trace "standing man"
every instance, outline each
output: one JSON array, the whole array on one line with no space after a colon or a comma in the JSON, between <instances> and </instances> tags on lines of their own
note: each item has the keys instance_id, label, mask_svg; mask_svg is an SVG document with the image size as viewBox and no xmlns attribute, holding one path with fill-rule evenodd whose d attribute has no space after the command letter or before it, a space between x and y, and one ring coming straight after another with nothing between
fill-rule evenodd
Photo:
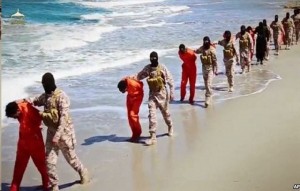
<instances>
[{"instance_id":1,"label":"standing man","mask_svg":"<svg viewBox=\"0 0 300 191\"><path fill-rule=\"evenodd\" d=\"M272 37L271 28L268 26L267 21L265 18L263 21L263 25L265 29L265 32L266 30L268 36L267 37L267 43L266 47L265 60L269 60L270 45L271 35Z\"/></svg>"},{"instance_id":2,"label":"standing man","mask_svg":"<svg viewBox=\"0 0 300 191\"><path fill-rule=\"evenodd\" d=\"M75 152L75 146L76 142L75 137L75 133L69 111L70 103L69 98L66 93L56 87L55 80L51 73L45 73L42 78L42 84L45 91L42 95L33 99L33 104L36 106L44 106L44 111L42 114L44 124L48 127L47 131L46 146L46 161L48 170L48 174L50 179L50 187L51 191L58 191L59 189L58 185L57 164L58 154L60 150L67 161L72 167L75 171L79 173L81 180L81 184L85 184L89 181L88 172L81 162L77 156Z\"/></svg>"},{"instance_id":3,"label":"standing man","mask_svg":"<svg viewBox=\"0 0 300 191\"><path fill-rule=\"evenodd\" d=\"M49 178L47 172L46 162L45 155L45 150L42 133L41 132L41 123L42 119L40 115L38 110L32 106L29 102L23 100L16 102L16 101L8 103L5 110L7 117L18 119L20 125L19 128L19 137L16 157L14 169L13 178L11 185L10 191L19 191L21 182L30 157L31 157L35 165L40 173L42 177L43 191L47 191L48 189Z\"/></svg>"},{"instance_id":4,"label":"standing man","mask_svg":"<svg viewBox=\"0 0 300 191\"><path fill-rule=\"evenodd\" d=\"M199 48L195 50L196 55L197 54L200 54L200 59L202 63L202 70L205 88L206 89L205 96L205 107L209 107L207 106L211 103L212 89L212 82L214 74L217 75L217 61L215 49L212 45L209 37L207 36L206 35L203 39L203 45Z\"/></svg>"},{"instance_id":5,"label":"standing man","mask_svg":"<svg viewBox=\"0 0 300 191\"><path fill-rule=\"evenodd\" d=\"M246 72L250 72L250 64L251 60L250 55L251 57L251 52L253 52L253 41L250 35L246 30L246 28L243 24L240 29L240 32L236 34L236 39L240 38L239 39L239 45L240 57L240 61L242 72L243 75ZM247 70L244 69L247 68Z\"/></svg>"},{"instance_id":6,"label":"standing man","mask_svg":"<svg viewBox=\"0 0 300 191\"><path fill-rule=\"evenodd\" d=\"M168 127L168 135L171 136L173 135L173 126L169 111L169 100L174 100L174 84L172 76L168 69L163 64L159 64L158 60L158 56L157 52L150 52L150 60L151 64L146 65L134 78L138 80L143 80L141 79L147 78L147 82L149 86L149 100L148 104L149 112L149 125L150 139L146 140L145 145L154 145L157 141L156 136L157 122L156 113L156 109L159 108ZM168 84L170 89L170 95L168 91L167 92L166 84Z\"/></svg>"},{"instance_id":7,"label":"standing man","mask_svg":"<svg viewBox=\"0 0 300 191\"><path fill-rule=\"evenodd\" d=\"M283 26L285 33L285 37L286 49L289 50L292 42L293 33L294 29L295 28L294 23L292 18L290 18L290 13L288 12L287 11L286 16L282 21Z\"/></svg>"},{"instance_id":8,"label":"standing man","mask_svg":"<svg viewBox=\"0 0 300 191\"><path fill-rule=\"evenodd\" d=\"M225 70L228 81L229 86L228 90L229 92L233 92L234 76L234 56L236 59L237 64L239 61L237 52L235 48L234 43L232 39L231 32L229 31L225 31L223 35L224 39L220 41L218 41L218 44L224 47L223 52L223 59L225 66Z\"/></svg>"},{"instance_id":9,"label":"standing man","mask_svg":"<svg viewBox=\"0 0 300 191\"><path fill-rule=\"evenodd\" d=\"M273 20L270 26L271 27L273 31L273 35L275 50L276 50L275 55L279 55L279 51L281 44L282 43L280 39L281 39L283 35L284 37L284 30L282 25L279 21L278 19L278 15L275 15L275 17L274 22Z\"/></svg>"},{"instance_id":10,"label":"standing man","mask_svg":"<svg viewBox=\"0 0 300 191\"><path fill-rule=\"evenodd\" d=\"M190 93L189 102L190 104L194 104L195 87L196 83L197 70L196 63L197 56L196 56L194 51L188 48L186 48L184 44L180 44L178 53L180 58L183 62L182 67L182 73L181 88L180 97L181 95L180 101L183 101L185 97L186 93L186 85L189 80L190 88Z\"/></svg>"},{"instance_id":11,"label":"standing man","mask_svg":"<svg viewBox=\"0 0 300 191\"><path fill-rule=\"evenodd\" d=\"M297 44L299 39L300 31L300 9L296 9L294 13L293 17L295 28L295 44Z\"/></svg>"},{"instance_id":12,"label":"standing man","mask_svg":"<svg viewBox=\"0 0 300 191\"><path fill-rule=\"evenodd\" d=\"M132 132L132 137L127 141L134 142L138 142L139 139L142 132L141 126L139 120L139 111L143 98L144 95L143 90L143 82L135 80L136 79L127 78L123 78L118 84L118 88L120 92L125 93L127 90L127 102L126 100L127 111L129 124L131 128Z\"/></svg>"}]
</instances>

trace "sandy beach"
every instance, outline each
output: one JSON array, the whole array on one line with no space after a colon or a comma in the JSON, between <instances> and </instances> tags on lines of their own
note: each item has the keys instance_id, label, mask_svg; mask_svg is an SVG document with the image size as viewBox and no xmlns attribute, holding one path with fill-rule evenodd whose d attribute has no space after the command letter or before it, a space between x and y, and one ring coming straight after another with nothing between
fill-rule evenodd
<instances>
[{"instance_id":1,"label":"sandy beach","mask_svg":"<svg viewBox=\"0 0 300 191\"><path fill-rule=\"evenodd\" d=\"M184 190L193 191L199 190L212 191L218 190L227 191L265 191L269 190L276 191L284 191L293 190L294 184L300 184L300 155L298 151L300 143L299 117L300 109L300 83L299 79L300 63L299 58L300 46L296 45L290 51L282 50L279 57L261 67L279 75L283 79L272 82L263 92L215 104L206 110L198 105L192 106L185 104L171 104L172 117L175 125L175 136L171 138L164 135L166 127L163 121L159 121L158 137L158 143L153 146L147 147L142 144L136 144L124 142L124 138L113 134L93 136L92 131L89 135L77 133L78 144L77 149L78 155L89 170L92 178L92 182L84 186L80 185L75 181L80 178L66 163L61 154L58 163L58 170L60 178L60 189L68 191L82 190L95 191L101 190L108 191L124 190L129 191L180 191ZM31 161L23 178L22 190L35 190L41 181L36 169ZM13 163L2 163L2 190L7 190L12 176ZM143 126L143 136L148 136L147 129L147 122ZM87 154L81 155L84 150L88 150Z\"/></svg>"}]
</instances>

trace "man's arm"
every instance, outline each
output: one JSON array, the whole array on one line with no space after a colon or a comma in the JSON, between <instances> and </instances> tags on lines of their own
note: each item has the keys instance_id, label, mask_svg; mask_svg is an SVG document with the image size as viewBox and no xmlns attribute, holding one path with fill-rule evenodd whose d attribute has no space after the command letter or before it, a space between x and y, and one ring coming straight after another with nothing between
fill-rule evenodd
<instances>
[{"instance_id":1,"label":"man's arm","mask_svg":"<svg viewBox=\"0 0 300 191\"><path fill-rule=\"evenodd\" d=\"M38 106L39 107L45 105L46 101L46 94L44 93L39 96L35 96L26 98L23 99L30 103L34 105L34 106Z\"/></svg>"},{"instance_id":2,"label":"man's arm","mask_svg":"<svg viewBox=\"0 0 300 191\"><path fill-rule=\"evenodd\" d=\"M143 70L142 70L135 75L134 78L134 79L138 80L142 80L149 76L149 67L151 66L148 65L144 67Z\"/></svg>"},{"instance_id":3,"label":"man's arm","mask_svg":"<svg viewBox=\"0 0 300 191\"><path fill-rule=\"evenodd\" d=\"M196 53L197 54L198 54L202 53L203 49L202 45L201 47L193 51Z\"/></svg>"},{"instance_id":4,"label":"man's arm","mask_svg":"<svg viewBox=\"0 0 300 191\"><path fill-rule=\"evenodd\" d=\"M65 127L68 125L69 115L70 100L69 99L67 95L64 92L60 94L59 97L57 105L58 105L59 119L59 125L54 136L54 139L58 140L60 139Z\"/></svg>"},{"instance_id":5,"label":"man's arm","mask_svg":"<svg viewBox=\"0 0 300 191\"><path fill-rule=\"evenodd\" d=\"M212 60L213 70L214 74L217 75L218 73L217 56L216 58L216 55L215 50L211 51Z\"/></svg>"},{"instance_id":6,"label":"man's arm","mask_svg":"<svg viewBox=\"0 0 300 191\"><path fill-rule=\"evenodd\" d=\"M172 76L169 70L164 66L165 80L168 85L170 89L170 99L171 101L174 100L174 81Z\"/></svg>"}]
</instances>

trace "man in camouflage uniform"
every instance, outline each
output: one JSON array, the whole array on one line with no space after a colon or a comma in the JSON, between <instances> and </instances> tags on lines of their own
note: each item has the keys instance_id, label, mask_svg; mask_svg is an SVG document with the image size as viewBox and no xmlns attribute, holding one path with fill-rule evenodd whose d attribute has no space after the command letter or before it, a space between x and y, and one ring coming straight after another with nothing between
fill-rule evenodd
<instances>
[{"instance_id":1,"label":"man in camouflage uniform","mask_svg":"<svg viewBox=\"0 0 300 191\"><path fill-rule=\"evenodd\" d=\"M273 35L275 50L276 50L275 55L279 55L279 52L280 46L282 42L281 39L280 41L282 35L284 35L284 30L282 25L279 21L278 19L278 15L275 15L275 20L273 21L272 22L270 26L271 27L273 31Z\"/></svg>"},{"instance_id":2,"label":"man in camouflage uniform","mask_svg":"<svg viewBox=\"0 0 300 191\"><path fill-rule=\"evenodd\" d=\"M292 18L290 18L290 13L288 12L287 11L286 16L282 21L282 22L284 29L285 33L285 37L286 49L289 50L292 42L293 33L295 26Z\"/></svg>"},{"instance_id":3,"label":"man in camouflage uniform","mask_svg":"<svg viewBox=\"0 0 300 191\"><path fill-rule=\"evenodd\" d=\"M80 176L82 184L87 183L89 180L87 169L83 165L77 156L75 152L75 146L76 142L75 137L75 132L71 120L69 112L70 101L66 93L56 87L54 78L51 73L45 73L42 78L42 82L45 92L41 95L33 99L32 101L35 106L44 106L44 112L41 112L44 124L48 127L47 131L46 146L46 160L50 182L50 190L55 191L59 190L58 184L58 180L57 169L56 169L59 150L62 152L65 158L72 168L78 172Z\"/></svg>"},{"instance_id":4,"label":"man in camouflage uniform","mask_svg":"<svg viewBox=\"0 0 300 191\"><path fill-rule=\"evenodd\" d=\"M173 131L173 127L169 111L169 100L174 100L174 84L173 79L171 74L164 64L158 64L158 54L155 52L151 52L150 56L150 60L151 64L146 65L134 78L141 80L147 78L148 83L150 92L149 93L148 107L149 109L149 125L150 139L146 140L145 145L151 145L156 143L156 132L157 126L156 109L159 108L168 127L168 135L172 137ZM168 83L170 90L170 96L168 93L166 86L164 86Z\"/></svg>"},{"instance_id":5,"label":"man in camouflage uniform","mask_svg":"<svg viewBox=\"0 0 300 191\"><path fill-rule=\"evenodd\" d=\"M294 15L292 16L293 22L294 20L295 30L294 29L295 36L295 44L297 44L299 39L300 31L300 9L295 9L294 11Z\"/></svg>"},{"instance_id":6,"label":"man in camouflage uniform","mask_svg":"<svg viewBox=\"0 0 300 191\"><path fill-rule=\"evenodd\" d=\"M250 66L251 58L250 53L253 52L253 41L250 34L246 31L246 28L243 24L240 29L240 32L236 34L236 39L239 39L239 47L240 57L240 61L242 72L243 75L246 72L250 72ZM247 68L247 70L244 69Z\"/></svg>"},{"instance_id":7,"label":"man in camouflage uniform","mask_svg":"<svg viewBox=\"0 0 300 191\"><path fill-rule=\"evenodd\" d=\"M211 101L212 91L212 82L214 75L217 75L217 61L215 49L211 43L210 39L207 36L203 38L203 46L195 50L196 55L197 54L200 54L200 59L202 63L202 70L205 88L206 89L205 96L205 108L206 106L207 108Z\"/></svg>"},{"instance_id":8,"label":"man in camouflage uniform","mask_svg":"<svg viewBox=\"0 0 300 191\"><path fill-rule=\"evenodd\" d=\"M228 90L229 92L233 92L234 76L234 56L236 59L237 64L238 62L238 55L236 50L234 44L230 31L225 31L223 36L224 38L223 40L219 41L218 40L218 44L224 47L223 52L223 61L225 65L225 69L228 82L229 86Z\"/></svg>"}]
</instances>

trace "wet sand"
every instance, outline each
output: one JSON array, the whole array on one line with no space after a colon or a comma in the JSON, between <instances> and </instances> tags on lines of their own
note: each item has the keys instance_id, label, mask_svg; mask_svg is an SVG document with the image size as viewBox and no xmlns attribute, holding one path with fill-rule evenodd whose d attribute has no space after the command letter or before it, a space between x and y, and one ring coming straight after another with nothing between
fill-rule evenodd
<instances>
[{"instance_id":1,"label":"wet sand","mask_svg":"<svg viewBox=\"0 0 300 191\"><path fill-rule=\"evenodd\" d=\"M163 121L159 121L158 133L159 137L156 145L148 147L141 144L128 143L124 141L124 137L109 134L92 137L88 134L77 132L77 153L90 172L92 179L91 183L83 186L75 182L79 177L60 155L58 166L58 171L60 179L60 189L68 191L79 191L83 190L92 191L115 191L119 190L134 191L180 191L184 190L193 191L203 190L208 191L220 190L225 191L265 191L269 190L276 191L284 191L293 190L294 184L300 184L300 154L299 150L300 142L299 116L300 112L300 81L299 77L300 65L300 45L292 47L290 51L282 50L278 58L261 67L279 75L282 79L271 82L263 92L217 103L206 109L202 107L203 102L198 102L194 107L187 104L171 104L171 112L174 124L175 134L173 138L163 135L168 130ZM23 190L35 190L41 181L36 169L30 161L22 182ZM2 190L8 190L8 185L11 181L14 160L2 164ZM148 136L148 123L143 125L143 136ZM9 137L2 137L3 141L8 141Z\"/></svg>"}]
</instances>

